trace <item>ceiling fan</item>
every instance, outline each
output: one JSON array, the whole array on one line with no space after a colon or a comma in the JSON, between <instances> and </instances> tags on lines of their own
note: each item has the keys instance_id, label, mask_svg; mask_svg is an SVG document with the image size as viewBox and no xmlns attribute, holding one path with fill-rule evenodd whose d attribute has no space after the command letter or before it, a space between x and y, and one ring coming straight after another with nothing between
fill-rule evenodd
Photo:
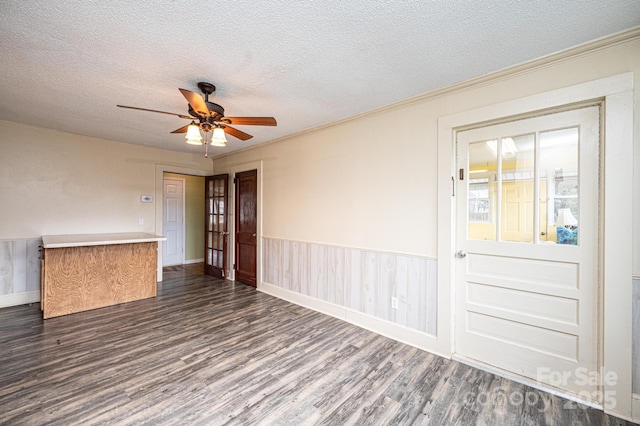
<instances>
[{"instance_id":1,"label":"ceiling fan","mask_svg":"<svg viewBox=\"0 0 640 426\"><path fill-rule=\"evenodd\" d=\"M213 84L200 81L197 85L204 95L204 100L201 95L185 89L179 89L188 102L188 115L122 105L116 107L173 115L185 119L192 120L192 122L173 131L170 133L187 133L186 138L188 143L199 145L203 144L200 131L204 133L205 137L204 143L216 146L226 146L225 133L244 141L254 137L229 125L244 125L277 126L277 121L272 117L224 117L224 108L218 104L209 101L209 96L217 90Z\"/></svg>"}]
</instances>

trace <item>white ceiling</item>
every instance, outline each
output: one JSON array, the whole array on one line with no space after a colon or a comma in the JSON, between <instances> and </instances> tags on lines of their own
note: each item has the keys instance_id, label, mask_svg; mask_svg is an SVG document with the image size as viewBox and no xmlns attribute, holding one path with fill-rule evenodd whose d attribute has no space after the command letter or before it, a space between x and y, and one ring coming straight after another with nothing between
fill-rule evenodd
<instances>
[{"instance_id":1,"label":"white ceiling","mask_svg":"<svg viewBox=\"0 0 640 426\"><path fill-rule=\"evenodd\" d=\"M249 0L227 1L195 0L186 1L120 0L1 0L0 5L0 51L2 78L0 88L0 119L89 136L200 154L204 148L186 145L182 136L168 132L189 123L179 117L116 108L116 103L185 114L188 106L178 87L198 92L196 82L207 81L217 85L217 93L211 100L224 106L227 116L275 116L278 127L236 126L256 137L244 143L230 136L227 148L216 148L216 155L289 135L348 117L640 25L640 0L543 0L537 1L481 0Z\"/></svg>"}]
</instances>

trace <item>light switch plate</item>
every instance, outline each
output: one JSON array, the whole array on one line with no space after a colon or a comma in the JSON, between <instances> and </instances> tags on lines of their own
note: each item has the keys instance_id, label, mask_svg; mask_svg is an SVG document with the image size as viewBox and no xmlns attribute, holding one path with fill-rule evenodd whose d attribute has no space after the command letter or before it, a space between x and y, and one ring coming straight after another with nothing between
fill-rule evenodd
<instances>
[{"instance_id":1,"label":"light switch plate","mask_svg":"<svg viewBox=\"0 0 640 426\"><path fill-rule=\"evenodd\" d=\"M151 195L141 195L140 197L140 201L143 203L149 203L153 202L153 196Z\"/></svg>"}]
</instances>

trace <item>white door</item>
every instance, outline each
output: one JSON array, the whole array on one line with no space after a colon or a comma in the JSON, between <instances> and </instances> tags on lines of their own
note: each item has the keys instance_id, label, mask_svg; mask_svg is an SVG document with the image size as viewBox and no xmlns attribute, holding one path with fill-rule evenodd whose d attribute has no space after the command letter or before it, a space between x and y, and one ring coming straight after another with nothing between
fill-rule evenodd
<instances>
[{"instance_id":1,"label":"white door","mask_svg":"<svg viewBox=\"0 0 640 426\"><path fill-rule=\"evenodd\" d=\"M599 106L589 107L463 131L457 134L456 250L455 323L454 347L457 355L561 390L585 400L599 402L597 380L592 380L598 369L598 232Z\"/></svg>"},{"instance_id":2,"label":"white door","mask_svg":"<svg viewBox=\"0 0 640 426\"><path fill-rule=\"evenodd\" d=\"M163 181L163 234L167 239L163 243L163 266L178 265L184 264L184 180L180 179L165 178Z\"/></svg>"}]
</instances>

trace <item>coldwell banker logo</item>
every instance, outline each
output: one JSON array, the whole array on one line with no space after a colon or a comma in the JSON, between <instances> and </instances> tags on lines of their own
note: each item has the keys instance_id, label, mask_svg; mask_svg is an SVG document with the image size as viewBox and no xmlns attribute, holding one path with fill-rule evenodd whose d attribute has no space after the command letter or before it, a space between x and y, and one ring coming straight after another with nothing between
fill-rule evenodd
<instances>
[{"instance_id":1,"label":"coldwell banker logo","mask_svg":"<svg viewBox=\"0 0 640 426\"><path fill-rule=\"evenodd\" d=\"M539 367L537 370L537 379L538 383L550 385L561 388L567 388L571 384L582 387L588 387L595 390L590 391L586 390L580 391L577 395L580 399L593 402L602 406L606 409L613 409L616 405L615 391L603 389L605 385L610 387L618 383L618 376L616 372L602 370L596 371L590 370L584 367L579 367L572 371L563 371L553 370L547 367ZM568 402L564 408L571 408L584 407L580 404L577 404L573 402Z\"/></svg>"}]
</instances>

